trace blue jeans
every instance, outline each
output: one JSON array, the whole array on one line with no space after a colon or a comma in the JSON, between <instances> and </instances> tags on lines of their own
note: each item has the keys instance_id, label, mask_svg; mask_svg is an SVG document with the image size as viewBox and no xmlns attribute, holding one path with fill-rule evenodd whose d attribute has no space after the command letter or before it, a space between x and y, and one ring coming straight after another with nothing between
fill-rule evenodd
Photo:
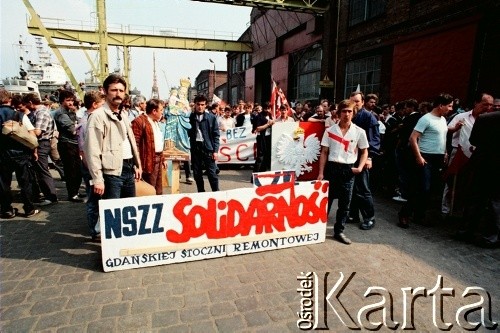
<instances>
[{"instance_id":1,"label":"blue jeans","mask_svg":"<svg viewBox=\"0 0 500 333\"><path fill-rule=\"evenodd\" d=\"M135 176L134 163L132 158L127 160L123 160L123 165L121 175L119 176L108 175L104 174L104 179L105 189L103 199L113 199L120 198L135 197L136 193L135 184Z\"/></svg>"},{"instance_id":2,"label":"blue jeans","mask_svg":"<svg viewBox=\"0 0 500 333\"><path fill-rule=\"evenodd\" d=\"M364 168L362 172L356 175L354 181L354 186L351 204L350 212L350 216L356 220L360 219L359 218L359 214L360 212L364 222L367 222L374 219L374 208L373 199L370 188L369 169Z\"/></svg>"},{"instance_id":3,"label":"blue jeans","mask_svg":"<svg viewBox=\"0 0 500 333\"><path fill-rule=\"evenodd\" d=\"M99 233L95 229L97 223L99 218L99 206L98 206L101 196L94 193L93 186L90 185L90 179L91 179L89 171L87 167L82 163L82 175L85 183L86 189L87 198L86 207L87 220L89 229L90 236L95 236Z\"/></svg>"},{"instance_id":4,"label":"blue jeans","mask_svg":"<svg viewBox=\"0 0 500 333\"><path fill-rule=\"evenodd\" d=\"M339 234L343 232L348 218L354 182L354 175L351 169L354 165L350 164L342 164L328 161L325 167L325 180L329 180L328 207L328 214L334 199L338 198L338 209L336 215L336 221L334 225L334 234Z\"/></svg>"}]
</instances>

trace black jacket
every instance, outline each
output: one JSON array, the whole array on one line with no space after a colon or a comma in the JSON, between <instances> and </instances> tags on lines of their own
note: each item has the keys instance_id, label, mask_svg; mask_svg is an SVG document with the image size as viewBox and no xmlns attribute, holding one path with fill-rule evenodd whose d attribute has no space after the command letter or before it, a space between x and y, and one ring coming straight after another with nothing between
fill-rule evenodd
<instances>
[{"instance_id":1,"label":"black jacket","mask_svg":"<svg viewBox=\"0 0 500 333\"><path fill-rule=\"evenodd\" d=\"M202 120L198 121L196 112L192 112L189 118L191 127L188 131L191 147L193 147L196 143L196 139L197 129L199 128L202 134L204 146L207 152L213 152L217 153L219 149L219 140L220 134L217 119L212 113L208 112L204 112Z\"/></svg>"}]
</instances>

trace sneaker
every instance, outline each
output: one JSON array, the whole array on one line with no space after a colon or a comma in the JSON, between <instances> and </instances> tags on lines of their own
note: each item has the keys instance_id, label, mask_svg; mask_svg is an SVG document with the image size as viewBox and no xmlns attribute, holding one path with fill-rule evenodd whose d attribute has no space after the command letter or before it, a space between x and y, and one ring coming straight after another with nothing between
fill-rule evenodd
<instances>
[{"instance_id":1,"label":"sneaker","mask_svg":"<svg viewBox=\"0 0 500 333\"><path fill-rule=\"evenodd\" d=\"M69 197L69 201L74 202L79 202L77 203L83 202L83 199L82 199L78 197L80 196L76 195L74 196L70 198Z\"/></svg>"},{"instance_id":2,"label":"sneaker","mask_svg":"<svg viewBox=\"0 0 500 333\"><path fill-rule=\"evenodd\" d=\"M371 230L375 225L375 220L364 221L360 226L360 229L365 230Z\"/></svg>"},{"instance_id":3,"label":"sneaker","mask_svg":"<svg viewBox=\"0 0 500 333\"><path fill-rule=\"evenodd\" d=\"M398 202L407 202L407 199L404 198L400 195L396 196L395 196L391 199Z\"/></svg>"},{"instance_id":4,"label":"sneaker","mask_svg":"<svg viewBox=\"0 0 500 333\"><path fill-rule=\"evenodd\" d=\"M186 183L188 184L192 184L194 181L195 180L191 177L189 177L186 179Z\"/></svg>"}]
</instances>

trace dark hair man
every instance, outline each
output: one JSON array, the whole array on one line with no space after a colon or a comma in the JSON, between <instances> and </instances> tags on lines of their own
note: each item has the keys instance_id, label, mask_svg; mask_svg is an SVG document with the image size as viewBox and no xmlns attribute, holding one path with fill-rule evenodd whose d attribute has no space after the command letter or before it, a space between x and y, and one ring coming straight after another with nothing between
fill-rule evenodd
<instances>
[{"instance_id":1,"label":"dark hair man","mask_svg":"<svg viewBox=\"0 0 500 333\"><path fill-rule=\"evenodd\" d=\"M31 200L32 194L30 166L30 159L34 153L36 158L36 151L32 150L0 132L0 218L5 219L9 219L14 218L17 214L17 209L12 207L13 198L11 190L12 174L14 171L21 190L21 196L25 213L24 217L30 217L40 212L35 208ZM34 128L27 116L15 110L11 105L12 94L4 89L0 89L0 127L3 127L4 122L11 120L22 121L23 125L34 135Z\"/></svg>"},{"instance_id":2,"label":"dark hair man","mask_svg":"<svg viewBox=\"0 0 500 333\"><path fill-rule=\"evenodd\" d=\"M220 133L216 116L210 112L206 112L207 100L204 95L199 95L194 98L195 107L194 111L189 116L191 127L188 131L191 147L191 158L193 174L197 187L198 192L205 192L203 176L203 168L206 168L208 178L212 191L219 191L219 182L217 174L217 167L216 162L218 158L219 142Z\"/></svg>"},{"instance_id":3,"label":"dark hair man","mask_svg":"<svg viewBox=\"0 0 500 333\"><path fill-rule=\"evenodd\" d=\"M154 187L157 195L163 194L162 175L162 165L164 162L163 152L164 142L163 135L160 129L159 122L163 115L164 103L158 99L152 99L146 102L146 113L139 116L132 122L132 127L139 152L141 163L143 170L142 176L145 181Z\"/></svg>"},{"instance_id":4,"label":"dark hair man","mask_svg":"<svg viewBox=\"0 0 500 333\"><path fill-rule=\"evenodd\" d=\"M93 113L88 122L84 149L91 178L90 183L93 187L93 191L98 195L102 195L104 199L134 197L136 193L135 188L135 180L140 180L142 173L140 159L134 135L126 111L121 111L120 106L125 97L126 83L121 75L111 74L105 79L103 84L106 97L104 105Z\"/></svg>"},{"instance_id":5,"label":"dark hair man","mask_svg":"<svg viewBox=\"0 0 500 333\"><path fill-rule=\"evenodd\" d=\"M428 201L430 195L431 183L435 181L434 176L440 174L438 170L442 168L447 157L446 152L446 136L448 129L445 117L452 110L453 104L453 96L443 93L436 97L433 103L433 111L424 115L419 119L409 139L410 146L412 150L416 165L416 172L415 189L410 189L408 200L403 206L399 213L399 221L398 226L405 228L409 228L409 218L413 214L415 222L423 222Z\"/></svg>"},{"instance_id":6,"label":"dark hair man","mask_svg":"<svg viewBox=\"0 0 500 333\"><path fill-rule=\"evenodd\" d=\"M81 162L78 145L78 139L76 131L77 120L76 110L74 106L75 95L71 91L65 90L60 90L59 97L60 108L55 112L54 117L59 134L58 143L58 149L63 165L69 201L78 202L82 202L78 195L80 186L82 181Z\"/></svg>"}]
</instances>

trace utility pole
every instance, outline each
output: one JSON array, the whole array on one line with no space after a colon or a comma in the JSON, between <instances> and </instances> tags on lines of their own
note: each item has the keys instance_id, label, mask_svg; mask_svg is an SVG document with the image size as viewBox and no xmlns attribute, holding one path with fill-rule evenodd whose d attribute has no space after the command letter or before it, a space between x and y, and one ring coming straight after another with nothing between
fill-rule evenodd
<instances>
[{"instance_id":1,"label":"utility pole","mask_svg":"<svg viewBox=\"0 0 500 333\"><path fill-rule=\"evenodd\" d=\"M209 60L212 64L213 62L213 83L212 98L212 102L213 102L215 94L216 82L216 66L214 61L210 58L209 59Z\"/></svg>"}]
</instances>

